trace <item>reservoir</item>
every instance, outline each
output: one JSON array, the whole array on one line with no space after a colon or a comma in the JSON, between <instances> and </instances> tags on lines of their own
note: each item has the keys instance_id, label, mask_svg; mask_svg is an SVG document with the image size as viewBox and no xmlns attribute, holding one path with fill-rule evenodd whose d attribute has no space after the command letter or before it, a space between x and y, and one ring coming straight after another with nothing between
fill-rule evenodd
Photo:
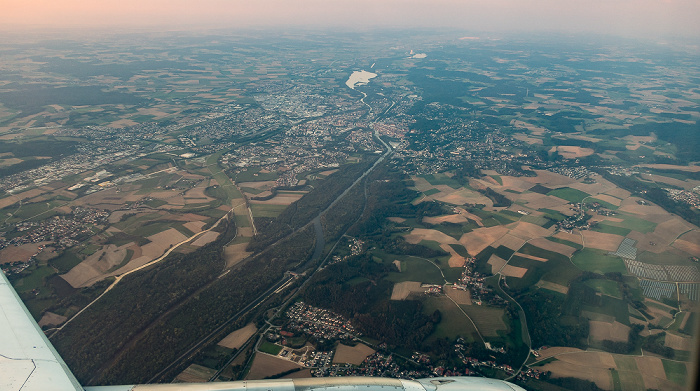
<instances>
[{"instance_id":1,"label":"reservoir","mask_svg":"<svg viewBox=\"0 0 700 391\"><path fill-rule=\"evenodd\" d=\"M371 79L377 76L377 74L363 70L361 71L355 71L350 75L349 79L344 83L350 88L354 90L355 86L364 85L368 84Z\"/></svg>"}]
</instances>

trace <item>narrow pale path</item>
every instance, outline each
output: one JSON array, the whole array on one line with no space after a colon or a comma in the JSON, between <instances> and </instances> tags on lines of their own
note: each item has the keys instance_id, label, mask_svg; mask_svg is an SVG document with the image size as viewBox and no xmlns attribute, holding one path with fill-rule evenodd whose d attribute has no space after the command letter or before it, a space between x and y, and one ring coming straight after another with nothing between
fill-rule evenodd
<instances>
[{"instance_id":1,"label":"narrow pale path","mask_svg":"<svg viewBox=\"0 0 700 391\"><path fill-rule=\"evenodd\" d=\"M213 225L208 229L195 234L171 247L161 256L147 263L132 270L126 272L116 277L112 284L101 294L69 319L59 327L54 329L49 329L55 331L48 337L50 338L60 331L73 320L95 303L111 290L125 277L135 272L142 270L155 264L167 258L172 252L182 245L194 240L205 233L210 231L218 226L222 220L226 219L232 212L230 211L222 217Z\"/></svg>"}]
</instances>

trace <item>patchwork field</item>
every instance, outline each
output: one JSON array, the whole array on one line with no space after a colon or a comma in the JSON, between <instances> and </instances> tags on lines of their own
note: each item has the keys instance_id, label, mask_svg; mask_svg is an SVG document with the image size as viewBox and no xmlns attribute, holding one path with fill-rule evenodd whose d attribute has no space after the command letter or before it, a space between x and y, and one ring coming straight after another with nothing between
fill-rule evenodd
<instances>
[{"instance_id":1,"label":"patchwork field","mask_svg":"<svg viewBox=\"0 0 700 391\"><path fill-rule=\"evenodd\" d=\"M468 291L464 291L460 289L454 289L446 287L444 290L446 295L456 302L457 304L462 305L472 305L471 295Z\"/></svg>"},{"instance_id":2,"label":"patchwork field","mask_svg":"<svg viewBox=\"0 0 700 391\"><path fill-rule=\"evenodd\" d=\"M252 323L250 323L242 328L234 331L228 335L218 343L218 345L232 349L239 349L250 337L254 335L257 330L256 326Z\"/></svg>"},{"instance_id":3,"label":"patchwork field","mask_svg":"<svg viewBox=\"0 0 700 391\"><path fill-rule=\"evenodd\" d=\"M504 314L504 310L499 308L493 308L485 306L471 305L460 305L460 308L465 311L474 322L481 333L487 337L495 337L499 336L499 330L504 331L508 329L508 327L503 319Z\"/></svg>"},{"instance_id":4,"label":"patchwork field","mask_svg":"<svg viewBox=\"0 0 700 391\"><path fill-rule=\"evenodd\" d=\"M441 244L458 244L460 242L450 236L436 230L430 229L414 228L409 234L405 236L406 241L413 244L417 244L424 240L427 240L437 242Z\"/></svg>"},{"instance_id":5,"label":"patchwork field","mask_svg":"<svg viewBox=\"0 0 700 391\"><path fill-rule=\"evenodd\" d=\"M297 368L301 368L302 366L291 361L273 356L263 353L258 353L256 354L249 372L245 379L248 380L255 380L267 378L286 371Z\"/></svg>"},{"instance_id":6,"label":"patchwork field","mask_svg":"<svg viewBox=\"0 0 700 391\"><path fill-rule=\"evenodd\" d=\"M629 327L618 322L609 323L600 321L591 320L589 321L590 327L590 336L595 339L600 341L605 340L609 340L619 342L627 342L628 340Z\"/></svg>"},{"instance_id":7,"label":"patchwork field","mask_svg":"<svg viewBox=\"0 0 700 391\"><path fill-rule=\"evenodd\" d=\"M190 383L200 383L207 382L217 371L197 364L192 364L176 377L175 382Z\"/></svg>"},{"instance_id":8,"label":"patchwork field","mask_svg":"<svg viewBox=\"0 0 700 391\"><path fill-rule=\"evenodd\" d=\"M404 300L408 298L411 293L422 293L426 290L421 287L422 282L408 281L404 281L399 283L394 284L391 296L391 300Z\"/></svg>"},{"instance_id":9,"label":"patchwork field","mask_svg":"<svg viewBox=\"0 0 700 391\"><path fill-rule=\"evenodd\" d=\"M496 226L485 228L481 228L464 234L459 241L467 249L470 254L478 254L509 231L507 227L500 226Z\"/></svg>"},{"instance_id":10,"label":"patchwork field","mask_svg":"<svg viewBox=\"0 0 700 391\"><path fill-rule=\"evenodd\" d=\"M602 352L572 352L557 355L556 360L538 368L543 371L551 371L553 377L574 377L593 381L599 387L606 389L613 389L612 377L609 368L617 368L614 358L611 354Z\"/></svg>"},{"instance_id":11,"label":"patchwork field","mask_svg":"<svg viewBox=\"0 0 700 391\"><path fill-rule=\"evenodd\" d=\"M361 365L365 358L375 353L375 350L364 344L360 343L354 346L350 346L339 343L337 346L335 354L333 358L333 363L346 363L356 365Z\"/></svg>"}]
</instances>

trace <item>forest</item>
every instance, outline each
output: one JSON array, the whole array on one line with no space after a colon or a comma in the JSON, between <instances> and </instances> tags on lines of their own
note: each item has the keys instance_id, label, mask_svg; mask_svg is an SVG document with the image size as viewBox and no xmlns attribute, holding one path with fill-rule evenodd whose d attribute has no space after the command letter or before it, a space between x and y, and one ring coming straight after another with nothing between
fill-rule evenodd
<instances>
[{"instance_id":1,"label":"forest","mask_svg":"<svg viewBox=\"0 0 700 391\"><path fill-rule=\"evenodd\" d=\"M305 225L326 208L365 171L372 165L372 160L366 159L359 163L345 165L326 179L320 182L315 189L293 203L274 219L259 226L258 233L249 244L248 251L257 252Z\"/></svg>"},{"instance_id":2,"label":"forest","mask_svg":"<svg viewBox=\"0 0 700 391\"><path fill-rule=\"evenodd\" d=\"M394 267L375 262L368 253L352 257L346 261L330 266L317 275L303 293L304 300L311 305L329 309L353 320L353 324L364 334L393 346L401 346L408 349L417 349L428 335L433 332L434 325L439 322L439 318L423 315L421 302L412 300L394 301L389 300L393 284L384 278Z\"/></svg>"},{"instance_id":3,"label":"forest","mask_svg":"<svg viewBox=\"0 0 700 391\"><path fill-rule=\"evenodd\" d=\"M234 221L230 220L217 240L189 254L174 253L164 261L142 271L129 275L86 311L72 321L51 340L53 344L80 380L85 381L100 368L102 364L117 352L135 335L143 330L165 312L202 286L216 277L224 265L221 246L235 236L236 230ZM86 334L84 330L93 330Z\"/></svg>"},{"instance_id":4,"label":"forest","mask_svg":"<svg viewBox=\"0 0 700 391\"><path fill-rule=\"evenodd\" d=\"M163 368L205 336L227 321L237 321L236 314L251 303L255 303L259 296L274 284L282 279L286 271L309 258L314 246L314 235L312 227L307 227L234 270L190 297L175 309L164 316L126 350L120 352L121 358L130 357L130 359L121 359L113 366L108 368L99 380L100 384L141 383L148 381L156 369ZM169 373L164 374L162 378L170 378L184 368L176 367Z\"/></svg>"}]
</instances>

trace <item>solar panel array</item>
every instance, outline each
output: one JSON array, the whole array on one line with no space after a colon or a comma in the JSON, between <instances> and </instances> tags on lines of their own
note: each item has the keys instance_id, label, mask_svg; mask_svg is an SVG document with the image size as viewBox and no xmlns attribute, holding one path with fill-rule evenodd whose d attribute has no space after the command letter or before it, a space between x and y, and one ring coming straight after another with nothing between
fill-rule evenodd
<instances>
[{"instance_id":1,"label":"solar panel array","mask_svg":"<svg viewBox=\"0 0 700 391\"><path fill-rule=\"evenodd\" d=\"M669 276L663 266L647 264L640 262L632 260L625 260L625 263L629 272L634 275L641 278L656 280L669 280Z\"/></svg>"},{"instance_id":2,"label":"solar panel array","mask_svg":"<svg viewBox=\"0 0 700 391\"><path fill-rule=\"evenodd\" d=\"M691 300L696 301L700 301L700 284L696 283L679 283L678 285L680 293L685 295Z\"/></svg>"},{"instance_id":3,"label":"solar panel array","mask_svg":"<svg viewBox=\"0 0 700 391\"><path fill-rule=\"evenodd\" d=\"M700 270L695 266L688 266L658 265L648 264L637 261L626 259L625 263L629 272L634 275L640 278L663 281L688 282L696 282L700 281Z\"/></svg>"},{"instance_id":4,"label":"solar panel array","mask_svg":"<svg viewBox=\"0 0 700 391\"><path fill-rule=\"evenodd\" d=\"M659 300L663 298L671 298L675 295L676 289L676 285L673 283L645 280L640 280L640 285L642 289L645 296Z\"/></svg>"},{"instance_id":5,"label":"solar panel array","mask_svg":"<svg viewBox=\"0 0 700 391\"><path fill-rule=\"evenodd\" d=\"M636 259L637 253L637 249L635 246L637 241L629 238L625 238L618 247L617 252L610 252L609 254L632 260Z\"/></svg>"}]
</instances>

